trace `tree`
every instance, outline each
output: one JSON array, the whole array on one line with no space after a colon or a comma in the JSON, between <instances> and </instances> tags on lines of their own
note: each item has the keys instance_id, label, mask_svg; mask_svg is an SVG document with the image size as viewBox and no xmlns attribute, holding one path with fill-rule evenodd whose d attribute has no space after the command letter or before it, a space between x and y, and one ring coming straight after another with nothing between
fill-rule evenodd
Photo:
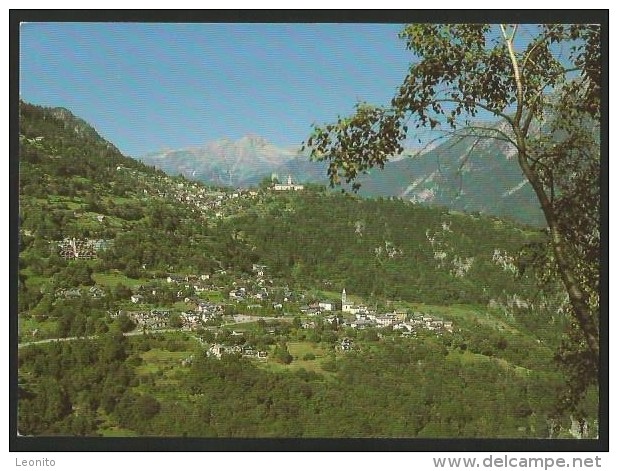
<instances>
[{"instance_id":1,"label":"tree","mask_svg":"<svg viewBox=\"0 0 618 471\"><path fill-rule=\"evenodd\" d=\"M100 336L100 358L103 363L122 362L126 359L128 355L126 350L127 344L127 340L120 330L121 329L111 331Z\"/></svg>"},{"instance_id":2,"label":"tree","mask_svg":"<svg viewBox=\"0 0 618 471\"><path fill-rule=\"evenodd\" d=\"M278 345L276 345L273 354L274 359L277 361L284 364L290 364L293 360L293 358L289 351L286 343L283 342Z\"/></svg>"},{"instance_id":3,"label":"tree","mask_svg":"<svg viewBox=\"0 0 618 471\"><path fill-rule=\"evenodd\" d=\"M180 328L183 326L183 322L182 318L179 313L172 313L169 318L169 326L173 328Z\"/></svg>"},{"instance_id":4,"label":"tree","mask_svg":"<svg viewBox=\"0 0 618 471\"><path fill-rule=\"evenodd\" d=\"M117 300L125 300L130 298L133 293L129 287L119 282L116 285L113 289L112 293L113 297Z\"/></svg>"},{"instance_id":5,"label":"tree","mask_svg":"<svg viewBox=\"0 0 618 471\"><path fill-rule=\"evenodd\" d=\"M136 328L136 324L127 314L123 312L116 319L115 323L120 331L124 333L132 331Z\"/></svg>"},{"instance_id":6,"label":"tree","mask_svg":"<svg viewBox=\"0 0 618 471\"><path fill-rule=\"evenodd\" d=\"M599 140L601 92L601 27L597 25L549 25L413 24L405 27L400 35L416 58L390 106L379 107L359 102L352 117L341 117L333 124L315 127L307 142L312 159L329 162L328 174L332 187L344 181L358 191L358 176L375 167L383 168L388 159L402 153L404 140L409 137L408 121L413 120L417 136L424 137L430 129L439 135L428 144L444 138L462 139L473 136L476 143L485 140L497 140L514 149L520 168L536 194L547 223L549 253L548 264L567 292L574 328L570 333L577 355L571 359L589 370L584 387L595 382L599 356L599 282L600 196L599 192L600 152ZM472 156L470 151L462 162L462 166Z\"/></svg>"},{"instance_id":7,"label":"tree","mask_svg":"<svg viewBox=\"0 0 618 471\"><path fill-rule=\"evenodd\" d=\"M264 190L264 191L270 189L274 184L279 183L278 179L271 177L265 177L260 181L259 185L259 189Z\"/></svg>"}]
</instances>

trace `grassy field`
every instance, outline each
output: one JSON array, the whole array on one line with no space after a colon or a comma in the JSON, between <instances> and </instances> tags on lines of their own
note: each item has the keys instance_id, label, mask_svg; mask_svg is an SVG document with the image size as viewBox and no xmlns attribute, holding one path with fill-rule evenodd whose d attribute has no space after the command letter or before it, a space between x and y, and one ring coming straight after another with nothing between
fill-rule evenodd
<instances>
[{"instance_id":1,"label":"grassy field","mask_svg":"<svg viewBox=\"0 0 618 471\"><path fill-rule=\"evenodd\" d=\"M448 361L459 362L464 367L466 367L474 364L478 364L482 365L491 363L496 364L506 370L511 370L521 376L527 376L532 370L516 365L512 364L506 360L501 358L494 358L468 351L463 352L459 351L455 352L453 351L448 354Z\"/></svg>"},{"instance_id":2,"label":"grassy field","mask_svg":"<svg viewBox=\"0 0 618 471\"><path fill-rule=\"evenodd\" d=\"M208 301L215 302L221 302L226 300L223 295L223 294L218 291L205 291L207 292L200 293L199 297Z\"/></svg>"},{"instance_id":3,"label":"grassy field","mask_svg":"<svg viewBox=\"0 0 618 471\"><path fill-rule=\"evenodd\" d=\"M50 196L47 201L52 204L59 204L66 205L67 208L71 210L77 210L82 208L83 204L81 201L81 198L74 197L56 196Z\"/></svg>"},{"instance_id":4,"label":"grassy field","mask_svg":"<svg viewBox=\"0 0 618 471\"><path fill-rule=\"evenodd\" d=\"M177 301L172 305L172 309L176 311L186 311L191 309L192 305L183 301Z\"/></svg>"},{"instance_id":5,"label":"grassy field","mask_svg":"<svg viewBox=\"0 0 618 471\"><path fill-rule=\"evenodd\" d=\"M179 377L184 373L185 367L182 366L182 361L189 358L194 352L189 350L173 352L157 348L144 353L141 356L143 363L134 369L138 377L151 377L154 381L153 385L148 385L140 384L132 388L136 393L152 393L158 400L163 400L169 397L173 397L178 388L180 381Z\"/></svg>"},{"instance_id":6,"label":"grassy field","mask_svg":"<svg viewBox=\"0 0 618 471\"><path fill-rule=\"evenodd\" d=\"M158 348L155 348L141 354L140 356L144 362L140 366L136 367L136 373L139 375L156 374L160 371L168 371L176 367L180 366L182 361L196 352L191 350L175 351L169 351Z\"/></svg>"},{"instance_id":7,"label":"grassy field","mask_svg":"<svg viewBox=\"0 0 618 471\"><path fill-rule=\"evenodd\" d=\"M115 272L109 273L94 273L92 276L95 282L100 285L107 287L112 288L119 284L119 283L129 287L134 287L140 285L146 284L150 280L142 279L133 279L128 277L123 274Z\"/></svg>"},{"instance_id":8,"label":"grassy field","mask_svg":"<svg viewBox=\"0 0 618 471\"><path fill-rule=\"evenodd\" d=\"M53 319L49 319L44 321L39 321L34 318L25 318L22 316L18 316L18 330L20 337L20 342L29 342L48 338L52 338L56 336L57 328L57 320ZM37 329L39 329L35 336L31 334Z\"/></svg>"},{"instance_id":9,"label":"grassy field","mask_svg":"<svg viewBox=\"0 0 618 471\"><path fill-rule=\"evenodd\" d=\"M333 376L333 374L322 369L321 364L325 360L328 353L326 349L319 345L304 341L288 342L288 349L294 360L288 365L283 364L276 361L270 356L267 362L261 362L257 364L262 367L268 370L276 372L281 371L289 371L293 372L302 369L326 376L327 377ZM316 356L314 360L304 360L303 357L308 353L312 353Z\"/></svg>"},{"instance_id":10,"label":"grassy field","mask_svg":"<svg viewBox=\"0 0 618 471\"><path fill-rule=\"evenodd\" d=\"M180 393L180 386L183 381L183 377L189 370L189 366L183 366L182 362L190 357L199 355L202 349L196 339L183 340L177 337L176 347L180 346L183 350L172 351L161 348L153 348L140 354L143 363L135 368L136 375L144 379L146 384L140 384L133 387L133 391L139 394L147 393L162 401L181 398L186 399L185 395ZM170 340L174 340L175 334L164 334Z\"/></svg>"}]
</instances>

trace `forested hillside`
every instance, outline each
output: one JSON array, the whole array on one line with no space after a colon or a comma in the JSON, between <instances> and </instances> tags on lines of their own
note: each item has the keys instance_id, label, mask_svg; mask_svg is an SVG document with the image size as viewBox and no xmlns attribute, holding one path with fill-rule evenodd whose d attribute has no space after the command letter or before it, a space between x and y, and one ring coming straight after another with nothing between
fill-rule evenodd
<instances>
[{"instance_id":1,"label":"forested hillside","mask_svg":"<svg viewBox=\"0 0 618 471\"><path fill-rule=\"evenodd\" d=\"M449 304L461 302L485 304L505 294L531 295L529 277L514 278L515 265L506 270L498 260L498 253L513 257L524 246L540 240L539 232L487 217L473 216L420 206L398 200L369 200L327 193L323 191L283 195L268 200L223 223L231 231L238 230L238 238L255 247L254 253L277 274L298 284L340 287L346 286L363 295Z\"/></svg>"},{"instance_id":2,"label":"forested hillside","mask_svg":"<svg viewBox=\"0 0 618 471\"><path fill-rule=\"evenodd\" d=\"M391 199L362 199L310 185L299 192L274 191L268 186L243 190L212 188L178 177L171 177L126 157L71 112L20 103L19 284L17 313L19 324L19 432L34 435L269 437L550 437L595 434L596 397L587 398L576 413L559 407L565 381L552 360L565 332L564 293L552 282L540 282L519 256L544 239L544 232L486 216L465 214ZM374 318L392 320L392 324L358 329L354 313L343 312L339 298L343 289ZM393 320L427 326L402 332ZM211 346L228 347L227 353L213 357ZM157 315L157 325L144 323Z\"/></svg>"}]
</instances>

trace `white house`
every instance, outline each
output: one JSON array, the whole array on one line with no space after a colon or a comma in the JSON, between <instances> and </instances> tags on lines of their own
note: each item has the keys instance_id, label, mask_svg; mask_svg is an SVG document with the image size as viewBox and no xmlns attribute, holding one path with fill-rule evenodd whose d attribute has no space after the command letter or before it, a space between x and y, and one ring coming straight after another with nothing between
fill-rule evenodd
<instances>
[{"instance_id":1,"label":"white house","mask_svg":"<svg viewBox=\"0 0 618 471\"><path fill-rule=\"evenodd\" d=\"M367 319L367 320L363 319L359 319L354 321L349 325L353 328L356 329L362 329L375 326L375 323L372 321Z\"/></svg>"},{"instance_id":2,"label":"white house","mask_svg":"<svg viewBox=\"0 0 618 471\"><path fill-rule=\"evenodd\" d=\"M318 307L326 311L334 311L336 308L336 306L334 302L326 301L322 301L318 303Z\"/></svg>"},{"instance_id":3,"label":"white house","mask_svg":"<svg viewBox=\"0 0 618 471\"><path fill-rule=\"evenodd\" d=\"M391 326L395 324L396 320L393 316L384 315L386 316L377 317L375 320L378 325L386 327L387 326Z\"/></svg>"},{"instance_id":4,"label":"white house","mask_svg":"<svg viewBox=\"0 0 618 471\"><path fill-rule=\"evenodd\" d=\"M393 330L405 330L410 332L414 330L413 326L407 323L398 323L393 326Z\"/></svg>"},{"instance_id":5,"label":"white house","mask_svg":"<svg viewBox=\"0 0 618 471\"><path fill-rule=\"evenodd\" d=\"M214 356L218 358L221 358L222 354L226 351L226 349L223 345L219 344L213 344L208 351L208 354Z\"/></svg>"},{"instance_id":6,"label":"white house","mask_svg":"<svg viewBox=\"0 0 618 471\"><path fill-rule=\"evenodd\" d=\"M184 282L188 281L188 277L180 275L169 275L166 280L167 280L168 283L173 283L171 282L178 283Z\"/></svg>"}]
</instances>

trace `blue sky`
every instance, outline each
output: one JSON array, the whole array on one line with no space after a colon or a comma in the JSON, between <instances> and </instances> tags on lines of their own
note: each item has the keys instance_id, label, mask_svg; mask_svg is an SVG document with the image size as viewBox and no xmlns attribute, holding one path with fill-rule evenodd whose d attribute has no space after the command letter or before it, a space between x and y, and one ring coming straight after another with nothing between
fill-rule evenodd
<instances>
[{"instance_id":1,"label":"blue sky","mask_svg":"<svg viewBox=\"0 0 618 471\"><path fill-rule=\"evenodd\" d=\"M250 133L259 135L276 145L298 145L310 134L312 122L325 123L352 112L354 103L360 100L387 104L405 75L411 56L397 35L402 26L390 24L150 24L128 23L27 23L20 27L20 95L26 101L40 105L65 107L94 126L101 135L113 143L125 154L136 157L165 148L197 146L222 137L237 139Z\"/></svg>"}]
</instances>

